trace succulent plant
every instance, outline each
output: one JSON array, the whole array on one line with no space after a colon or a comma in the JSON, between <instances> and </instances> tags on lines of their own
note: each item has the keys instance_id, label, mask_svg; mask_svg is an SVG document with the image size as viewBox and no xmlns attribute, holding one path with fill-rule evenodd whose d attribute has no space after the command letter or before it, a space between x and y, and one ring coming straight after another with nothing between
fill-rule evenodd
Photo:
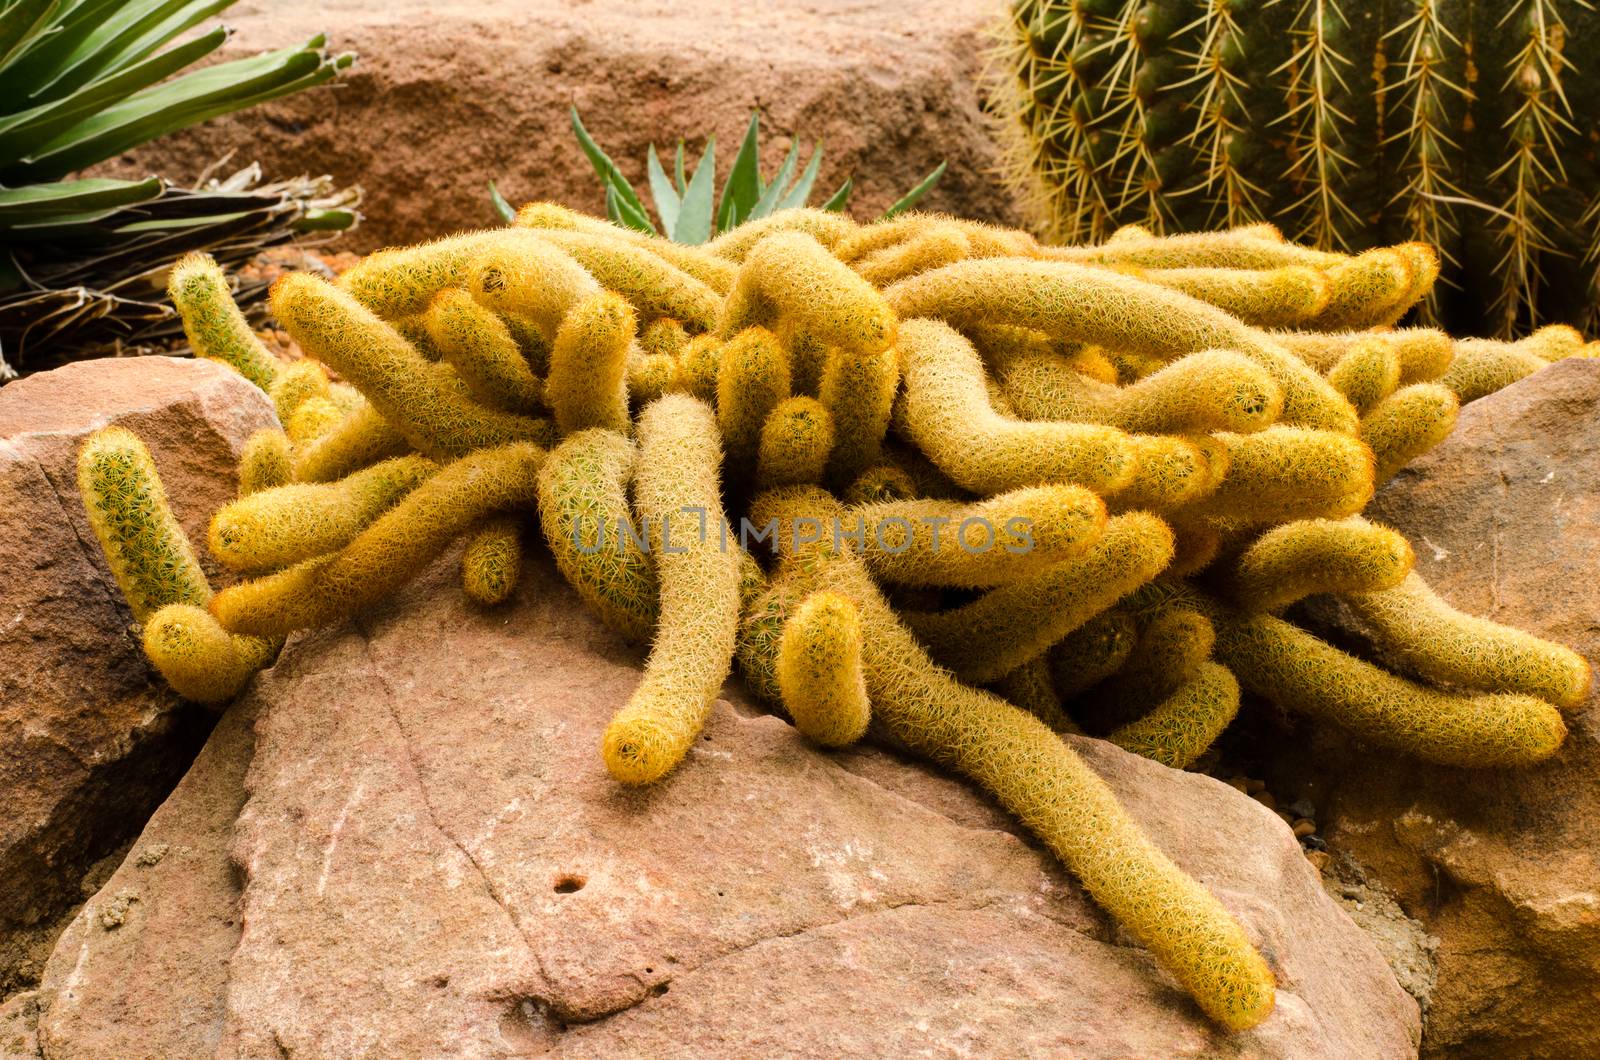
<instances>
[{"instance_id":1,"label":"succulent plant","mask_svg":"<svg viewBox=\"0 0 1600 1060\"><path fill-rule=\"evenodd\" d=\"M1349 250L1412 239L1439 248L1446 282L1418 308L1421 321L1445 320L1455 330L1500 335L1548 321L1593 322L1600 308L1595 282L1600 256L1600 203L1593 132L1600 117L1600 97L1590 56L1600 38L1600 13L1586 0L1408 0L1380 5L1349 0L1014 0L1000 25L995 84L1011 142L1009 173L1034 206L1042 231L1070 242L1106 240L1120 224L1137 224L1157 234L1268 221L1323 250Z\"/></svg>"},{"instance_id":2,"label":"succulent plant","mask_svg":"<svg viewBox=\"0 0 1600 1060\"><path fill-rule=\"evenodd\" d=\"M10 374L4 355L21 364L30 347L69 348L78 356L118 342L147 341L177 333L176 315L157 296L167 265L186 251L211 250L233 265L300 232L347 228L356 221L357 190L338 191L328 178L264 184L254 165L219 181L204 176L191 188L174 187L157 175L132 181L70 175L166 134L326 82L354 62L351 54L329 55L320 34L295 47L182 72L221 47L232 31L216 24L185 40L182 36L228 6L234 0L0 0L0 381ZM262 283L238 292L246 304L266 294Z\"/></svg>"},{"instance_id":3,"label":"succulent plant","mask_svg":"<svg viewBox=\"0 0 1600 1060\"><path fill-rule=\"evenodd\" d=\"M715 187L715 136L709 136L698 164L686 166L685 143L679 139L670 176L652 143L647 152L647 177L659 228L632 185L590 135L573 106L570 117L574 133L605 188L607 217L614 223L650 235L660 235L679 243L702 244L747 222L766 217L779 210L807 207L821 165L823 148L815 145L806 164L800 167L801 145L797 138L770 181L762 176L760 161L760 114L752 113L744 138L719 194ZM909 209L942 178L947 163L942 162L882 215L887 218ZM853 178L849 178L823 203L822 210L844 211L853 189ZM489 188L494 209L509 223L516 214L491 181Z\"/></svg>"}]
</instances>

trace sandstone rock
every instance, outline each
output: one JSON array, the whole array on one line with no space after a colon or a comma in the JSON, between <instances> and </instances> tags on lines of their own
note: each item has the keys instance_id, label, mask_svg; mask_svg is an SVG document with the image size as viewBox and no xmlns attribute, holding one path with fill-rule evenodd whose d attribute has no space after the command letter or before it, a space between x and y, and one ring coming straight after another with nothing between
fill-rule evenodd
<instances>
[{"instance_id":1,"label":"sandstone rock","mask_svg":"<svg viewBox=\"0 0 1600 1060\"><path fill-rule=\"evenodd\" d=\"M1441 1057L1591 1057L1600 1053L1600 709L1594 695L1568 718L1570 737L1553 761L1525 771L1477 772L1437 768L1366 752L1324 732L1309 756L1324 776L1324 835L1331 848L1355 855L1439 941L1437 983L1429 1009L1424 1053ZM1600 362L1565 361L1463 409L1454 435L1383 489L1367 514L1406 533L1417 551L1417 570L1456 607L1568 644L1595 664L1600 658ZM1285 772L1304 772L1303 758L1290 755Z\"/></svg>"},{"instance_id":2,"label":"sandstone rock","mask_svg":"<svg viewBox=\"0 0 1600 1060\"><path fill-rule=\"evenodd\" d=\"M488 613L464 602L452 557L358 624L295 640L224 723L257 711L255 750L242 791L225 796L218 785L244 752L221 728L207 753L134 848L187 845L199 858L184 875L124 867L61 941L39 996L45 1056L118 1056L125 1041L103 1025L117 1013L139 1011L139 1028L175 1025L199 1010L205 1034L163 1039L184 1054L207 1053L214 1014L223 1011L219 1055L640 1056L914 1055L1396 1057L1414 1053L1418 1014L1368 940L1328 899L1286 827L1266 809L1210 778L1168 770L1092 740L1076 744L1168 851L1242 917L1281 979L1278 1010L1256 1033L1220 1035L1064 874L976 792L921 765L872 748L824 755L731 686L690 758L667 782L641 792L618 789L598 761L600 731L637 681L640 653L599 626L541 558L510 605ZM231 843L242 891L220 869L215 810L243 802ZM94 924L125 890L139 895L115 931ZM240 933L223 969L224 910L236 901ZM136 959L166 971L132 978Z\"/></svg>"},{"instance_id":3,"label":"sandstone rock","mask_svg":"<svg viewBox=\"0 0 1600 1060\"><path fill-rule=\"evenodd\" d=\"M0 997L35 979L60 916L85 897L78 888L88 866L134 835L184 771L212 721L205 712L179 703L147 666L130 626L132 619L87 523L76 486L76 452L89 431L115 421L145 438L169 488L176 512L192 535L201 533L211 511L230 495L238 451L251 431L276 421L267 397L229 369L207 362L150 357L86 362L30 377L0 389L0 660L0 920Z\"/></svg>"},{"instance_id":4,"label":"sandstone rock","mask_svg":"<svg viewBox=\"0 0 1600 1060\"><path fill-rule=\"evenodd\" d=\"M239 33L224 51L231 58L298 42L315 31L327 31L332 49L359 51L360 61L337 89L308 92L164 138L111 165L107 171L191 178L228 151L262 162L269 174L324 173L367 188L367 220L350 241L358 250L496 223L485 185L492 178L514 203L546 198L603 214L604 197L569 128L568 107L575 103L594 136L642 192L646 144L669 148L684 136L697 157L703 134L716 134L721 173L729 168L752 108L764 109L769 175L793 136L827 145L814 202L819 203L849 175L855 179L854 214L874 217L945 159L951 167L924 205L982 219L1016 221L1014 207L992 178L997 156L976 83L991 6L949 0L904 7L833 0L783 0L755 5L727 0L594 0L500 0L443 6L420 0L373 4L348 0L244 1L226 12Z\"/></svg>"}]
</instances>

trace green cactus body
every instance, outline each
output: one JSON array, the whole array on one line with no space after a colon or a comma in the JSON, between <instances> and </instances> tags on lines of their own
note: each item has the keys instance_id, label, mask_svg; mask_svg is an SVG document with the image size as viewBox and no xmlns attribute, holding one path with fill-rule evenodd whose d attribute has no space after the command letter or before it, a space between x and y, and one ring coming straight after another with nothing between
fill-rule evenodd
<instances>
[{"instance_id":1,"label":"green cactus body","mask_svg":"<svg viewBox=\"0 0 1600 1060\"><path fill-rule=\"evenodd\" d=\"M106 427L84 440L78 455L78 485L88 519L136 622L143 623L159 609L170 604L206 605L212 591L187 536L171 512L157 470L145 445L131 432L119 427Z\"/></svg>"},{"instance_id":2,"label":"green cactus body","mask_svg":"<svg viewBox=\"0 0 1600 1060\"><path fill-rule=\"evenodd\" d=\"M445 362L452 366L476 402L509 412L534 413L542 408L543 386L530 367L504 318L482 307L463 290L450 287L433 298L424 319L429 336Z\"/></svg>"},{"instance_id":3,"label":"green cactus body","mask_svg":"<svg viewBox=\"0 0 1600 1060\"><path fill-rule=\"evenodd\" d=\"M695 741L731 668L740 620L741 553L721 537L727 526L722 512L718 471L723 458L714 414L708 405L685 395L667 395L646 408L638 421L639 455L635 479L635 508L649 533L660 585L660 617L643 678L627 704L611 720L602 740L602 757L617 781L635 786L659 780L679 764Z\"/></svg>"},{"instance_id":4,"label":"green cactus body","mask_svg":"<svg viewBox=\"0 0 1600 1060\"><path fill-rule=\"evenodd\" d=\"M1233 672L1244 688L1281 706L1343 728L1364 741L1438 764L1475 768L1527 766L1552 756L1567 736L1559 711L1543 700L1529 695L1454 694L1425 688L1342 652L1311 634L1272 616L1217 609L1211 616L1217 632L1217 657Z\"/></svg>"},{"instance_id":5,"label":"green cactus body","mask_svg":"<svg viewBox=\"0 0 1600 1060\"><path fill-rule=\"evenodd\" d=\"M959 227L935 223L905 242L884 247L851 264L852 268L871 284L882 287L913 275L972 257L971 243Z\"/></svg>"},{"instance_id":6,"label":"green cactus body","mask_svg":"<svg viewBox=\"0 0 1600 1060\"><path fill-rule=\"evenodd\" d=\"M273 285L272 304L275 315L298 343L358 386L371 403L410 444L426 455L445 460L481 448L528 440L550 442L550 423L477 405L454 388L445 385L410 344L349 294L307 273L293 273Z\"/></svg>"},{"instance_id":7,"label":"green cactus body","mask_svg":"<svg viewBox=\"0 0 1600 1060\"><path fill-rule=\"evenodd\" d=\"M905 419L910 438L941 469L965 489L985 495L1045 482L1079 484L1103 493L1128 485L1136 470L1136 450L1130 437L1114 428L1089 423L1026 422L1005 418L993 409L984 386L983 365L973 345L953 329L935 320L908 320L901 328L900 354L905 366Z\"/></svg>"},{"instance_id":8,"label":"green cactus body","mask_svg":"<svg viewBox=\"0 0 1600 1060\"><path fill-rule=\"evenodd\" d=\"M1237 714L1241 697L1238 681L1226 667L1210 661L1202 661L1192 676L1141 718L1119 727L1106 738L1126 750L1177 769L1187 768L1209 748Z\"/></svg>"},{"instance_id":9,"label":"green cactus body","mask_svg":"<svg viewBox=\"0 0 1600 1060\"><path fill-rule=\"evenodd\" d=\"M870 720L870 709L862 667L862 633L860 617L852 600L836 593L824 591L807 596L784 624L778 644L776 678L783 704L800 732L821 746L832 748L849 746L865 736Z\"/></svg>"},{"instance_id":10,"label":"green cactus body","mask_svg":"<svg viewBox=\"0 0 1600 1060\"><path fill-rule=\"evenodd\" d=\"M993 363L1004 390L1020 414L1029 419L1105 423L1128 431L1155 434L1207 433L1214 430L1248 432L1264 428L1276 420L1282 408L1282 390L1265 370L1245 357L1224 351L1206 351L1182 357L1125 388L1091 378L1057 355L1006 357Z\"/></svg>"},{"instance_id":11,"label":"green cactus body","mask_svg":"<svg viewBox=\"0 0 1600 1060\"><path fill-rule=\"evenodd\" d=\"M834 446L829 458L828 475L835 481L848 482L881 459L883 441L888 430L895 398L900 382L900 361L894 347L886 347L872 354L854 356L841 347L830 350L818 389L818 398L833 420Z\"/></svg>"},{"instance_id":12,"label":"green cactus body","mask_svg":"<svg viewBox=\"0 0 1600 1060\"><path fill-rule=\"evenodd\" d=\"M1140 224L1157 237L1269 220L1323 251L1351 251L1410 240L1439 249L1439 261L1413 250L1400 304L1426 296L1422 317L1470 334L1500 334L1550 319L1576 322L1592 314L1600 214L1588 133L1600 120L1600 99L1587 56L1600 36L1600 13L1577 0L1509 0L1496 6L1452 0L1426 0L1377 6L1335 0L1158 0L1012 0L994 28L999 46L991 90L1007 132L1006 169L1042 232L1068 243L1104 243L1119 225ZM1269 241L1234 230L1229 239L1262 243L1258 258L1197 259L1206 235L1182 235L1187 265L1263 268L1304 263L1271 256ZM1144 267L1168 267L1174 249L1123 239L1102 248ZM1369 323L1391 323L1395 312L1370 306ZM1340 313L1315 326L1365 326ZM1428 289L1442 264L1447 283ZM1132 254L1167 255L1159 264Z\"/></svg>"},{"instance_id":13,"label":"green cactus body","mask_svg":"<svg viewBox=\"0 0 1600 1060\"><path fill-rule=\"evenodd\" d=\"M290 439L281 429L266 428L253 433L245 443L238 466L238 496L243 497L265 490L288 484L293 479L293 460Z\"/></svg>"},{"instance_id":14,"label":"green cactus body","mask_svg":"<svg viewBox=\"0 0 1600 1060\"><path fill-rule=\"evenodd\" d=\"M729 338L722 348L717 380L717 418L730 466L741 477L753 470L757 462L763 426L775 407L790 396L790 370L786 352L772 333L761 327L750 327Z\"/></svg>"},{"instance_id":15,"label":"green cactus body","mask_svg":"<svg viewBox=\"0 0 1600 1060\"><path fill-rule=\"evenodd\" d=\"M836 258L848 264L857 265L881 253L908 246L932 231L956 232L962 234L968 253L962 256L988 257L1031 256L1037 249L1037 242L1025 232L943 214L911 211L861 227L837 242L830 248Z\"/></svg>"},{"instance_id":16,"label":"green cactus body","mask_svg":"<svg viewBox=\"0 0 1600 1060\"><path fill-rule=\"evenodd\" d=\"M539 473L539 515L544 535L560 571L600 619L628 639L647 640L655 626L660 600L654 564L630 511L627 493L636 458L635 446L623 433L601 429L590 429L570 435L553 450Z\"/></svg>"},{"instance_id":17,"label":"green cactus body","mask_svg":"<svg viewBox=\"0 0 1600 1060\"><path fill-rule=\"evenodd\" d=\"M1575 709L1583 703L1591 686L1591 669L1585 660L1567 648L1492 621L1463 614L1438 597L1421 576L1413 572L1396 584L1369 591L1347 591L1340 596L1363 622L1382 650L1422 677L1462 688L1536 696L1560 708Z\"/></svg>"},{"instance_id":18,"label":"green cactus body","mask_svg":"<svg viewBox=\"0 0 1600 1060\"><path fill-rule=\"evenodd\" d=\"M1318 374L1272 341L1267 333L1238 321L1223 311L1175 291L1110 270L1046 260L984 259L965 261L901 281L884 292L890 306L903 319L934 316L959 329L990 324L1008 324L1040 330L1052 336L1168 360L1211 349L1227 349L1246 356L1266 369L1283 391L1283 422L1304 426L1349 431L1356 425L1353 410Z\"/></svg>"},{"instance_id":19,"label":"green cactus body","mask_svg":"<svg viewBox=\"0 0 1600 1060\"><path fill-rule=\"evenodd\" d=\"M335 482L291 484L253 494L222 507L211 519L207 540L212 555L232 570L252 572L278 568L341 549L369 524L437 470L439 465L422 457L414 455L388 459Z\"/></svg>"},{"instance_id":20,"label":"green cactus body","mask_svg":"<svg viewBox=\"0 0 1600 1060\"><path fill-rule=\"evenodd\" d=\"M1098 776L1040 720L991 694L963 686L934 665L879 594L866 570L849 554L814 554L797 561L804 591L833 590L852 600L861 613L863 633L863 668L874 721L891 740L971 778L1028 826L1084 885L1088 892L1155 955L1210 1016L1233 1030L1257 1025L1272 1009L1275 984L1271 973L1238 924L1208 892L1152 846Z\"/></svg>"},{"instance_id":21,"label":"green cactus body","mask_svg":"<svg viewBox=\"0 0 1600 1060\"><path fill-rule=\"evenodd\" d=\"M1457 343L1455 355L1439 382L1456 394L1460 403L1465 405L1513 384L1545 367L1548 362L1537 354L1514 343L1491 340L1466 340Z\"/></svg>"},{"instance_id":22,"label":"green cactus body","mask_svg":"<svg viewBox=\"0 0 1600 1060\"><path fill-rule=\"evenodd\" d=\"M1056 732L1082 735L1082 730L1067 712L1054 686L1048 659L1043 655L1017 668L994 684L990 689L1008 702L1032 714Z\"/></svg>"},{"instance_id":23,"label":"green cactus body","mask_svg":"<svg viewBox=\"0 0 1600 1060\"><path fill-rule=\"evenodd\" d=\"M1360 436L1373 452L1375 460L1374 481L1379 486L1393 478L1405 465L1442 442L1455 427L1460 402L1449 388L1436 384L1416 384L1402 388L1380 403L1362 419Z\"/></svg>"},{"instance_id":24,"label":"green cactus body","mask_svg":"<svg viewBox=\"0 0 1600 1060\"><path fill-rule=\"evenodd\" d=\"M286 364L277 372L268 392L273 403L280 423L287 425L302 403L312 398L331 399L332 394L326 369L317 361L308 358Z\"/></svg>"},{"instance_id":25,"label":"green cactus body","mask_svg":"<svg viewBox=\"0 0 1600 1060\"><path fill-rule=\"evenodd\" d=\"M894 344L897 320L877 290L827 251L817 240L802 232L777 232L756 243L742 264L738 281L723 306L717 332L727 338L752 325L774 327L781 321L804 329L827 346L840 347L861 358L873 355Z\"/></svg>"},{"instance_id":26,"label":"green cactus body","mask_svg":"<svg viewBox=\"0 0 1600 1060\"><path fill-rule=\"evenodd\" d=\"M756 480L762 488L820 482L835 440L832 416L821 402L811 397L789 397L776 405L761 426Z\"/></svg>"},{"instance_id":27,"label":"green cactus body","mask_svg":"<svg viewBox=\"0 0 1600 1060\"><path fill-rule=\"evenodd\" d=\"M213 258L203 253L190 253L175 264L168 280L168 294L181 317L185 334L197 356L226 363L264 391L270 391L279 368L279 362L258 339L234 301L226 278Z\"/></svg>"},{"instance_id":28,"label":"green cactus body","mask_svg":"<svg viewBox=\"0 0 1600 1060\"><path fill-rule=\"evenodd\" d=\"M838 527L841 544L847 534L875 577L898 584L980 588L1001 585L1036 574L1060 562L1082 555L1099 539L1106 525L1105 506L1094 493L1077 486L1045 486L1017 489L974 503L927 499L879 501L846 510Z\"/></svg>"},{"instance_id":29,"label":"green cactus body","mask_svg":"<svg viewBox=\"0 0 1600 1060\"><path fill-rule=\"evenodd\" d=\"M1084 555L1053 565L1035 575L1002 585L972 602L947 611L906 613L902 616L934 658L964 680L979 683L993 681L1048 650L1057 641L1161 573L1172 557L1173 533L1160 519L1146 513L1135 512L1109 519L1103 534Z\"/></svg>"},{"instance_id":30,"label":"green cactus body","mask_svg":"<svg viewBox=\"0 0 1600 1060\"><path fill-rule=\"evenodd\" d=\"M520 577L522 560L519 530L521 520L513 516L501 515L483 520L468 534L462 560L462 576L463 590L470 599L484 606L495 606L509 599L516 588Z\"/></svg>"},{"instance_id":31,"label":"green cactus body","mask_svg":"<svg viewBox=\"0 0 1600 1060\"><path fill-rule=\"evenodd\" d=\"M1134 619L1122 610L1105 611L1087 621L1051 646L1046 657L1055 689L1064 700L1070 700L1121 669L1130 657L1138 639L1138 628Z\"/></svg>"},{"instance_id":32,"label":"green cactus body","mask_svg":"<svg viewBox=\"0 0 1600 1060\"><path fill-rule=\"evenodd\" d=\"M1244 551L1226 574L1232 600L1245 611L1278 612L1308 595L1333 592L1369 593L1400 585L1412 568L1415 556L1409 543L1397 532L1356 517L1339 520L1312 519L1285 523L1263 534Z\"/></svg>"},{"instance_id":33,"label":"green cactus body","mask_svg":"<svg viewBox=\"0 0 1600 1060\"><path fill-rule=\"evenodd\" d=\"M519 242L517 235L500 230L479 230L407 247L377 251L341 275L338 285L358 302L384 320L394 322L407 317L415 317L414 326L421 329L421 316L440 290L468 286L474 257L495 243Z\"/></svg>"},{"instance_id":34,"label":"green cactus body","mask_svg":"<svg viewBox=\"0 0 1600 1060\"><path fill-rule=\"evenodd\" d=\"M298 629L327 625L362 612L409 581L440 555L451 542L488 514L534 504L536 475L547 454L538 445L524 442L478 451L451 462L412 491L337 552L308 560L285 570L226 589L211 599L210 610L230 632L260 636L281 636Z\"/></svg>"},{"instance_id":35,"label":"green cactus body","mask_svg":"<svg viewBox=\"0 0 1600 1060\"><path fill-rule=\"evenodd\" d=\"M1215 489L1225 475L1228 466L1226 447L1202 438L1192 440L1172 435L1132 435L1136 464L1135 473L1128 483L1109 496L1109 503L1116 511L1145 510L1161 513L1176 510L1199 500Z\"/></svg>"},{"instance_id":36,"label":"green cactus body","mask_svg":"<svg viewBox=\"0 0 1600 1060\"><path fill-rule=\"evenodd\" d=\"M309 444L296 450L293 459L293 480L303 482L325 482L334 481L381 460L407 453L411 447L404 437L369 403L362 399L361 404L338 424Z\"/></svg>"},{"instance_id":37,"label":"green cactus body","mask_svg":"<svg viewBox=\"0 0 1600 1060\"><path fill-rule=\"evenodd\" d=\"M1344 395L1360 414L1365 415L1396 390L1400 384L1401 368L1399 352L1382 337L1354 344L1327 373L1328 381Z\"/></svg>"},{"instance_id":38,"label":"green cactus body","mask_svg":"<svg viewBox=\"0 0 1600 1060\"><path fill-rule=\"evenodd\" d=\"M282 644L282 639L230 635L205 608L191 604L168 604L153 614L146 624L141 641L146 655L171 688L184 698L208 705L221 705L234 698L253 675L272 662Z\"/></svg>"},{"instance_id":39,"label":"green cactus body","mask_svg":"<svg viewBox=\"0 0 1600 1060\"><path fill-rule=\"evenodd\" d=\"M552 346L550 368L545 387L545 397L553 411L557 427L563 435L595 426L625 432L630 428L627 372L636 326L636 315L623 297L602 292L575 305L563 321Z\"/></svg>"}]
</instances>

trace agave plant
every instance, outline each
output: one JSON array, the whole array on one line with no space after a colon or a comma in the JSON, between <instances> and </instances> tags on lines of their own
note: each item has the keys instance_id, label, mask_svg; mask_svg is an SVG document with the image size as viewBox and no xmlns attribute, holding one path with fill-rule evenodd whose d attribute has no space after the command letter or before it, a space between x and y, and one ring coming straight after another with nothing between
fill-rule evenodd
<instances>
[{"instance_id":1,"label":"agave plant","mask_svg":"<svg viewBox=\"0 0 1600 1060\"><path fill-rule=\"evenodd\" d=\"M708 137L703 153L692 169L687 168L684 141L678 141L671 175L667 173L653 143L647 151L647 176L659 227L654 223L635 189L588 133L575 107L571 111L572 127L582 148L605 187L607 215L614 223L681 243L701 244L742 223L764 217L777 210L807 206L823 159L820 145L813 146L808 161L800 167L801 146L796 139L770 182L762 177L759 153L759 111L752 114L745 135L720 193L715 188L715 137ZM883 213L888 218L911 207L929 191L942 176L948 164L943 162ZM822 205L825 210L844 211L854 186L849 177ZM490 191L496 210L509 222L515 213L491 182Z\"/></svg>"},{"instance_id":2,"label":"agave plant","mask_svg":"<svg viewBox=\"0 0 1600 1060\"><path fill-rule=\"evenodd\" d=\"M162 303L159 278L167 263L188 250L207 249L235 262L306 229L339 229L354 223L357 191L336 192L327 178L261 185L259 170L248 168L223 181L201 180L194 188L175 188L156 175L138 181L77 177L72 174L168 133L329 81L354 60L352 54L328 55L322 35L286 49L182 72L223 45L232 31L220 24L189 35L234 0L0 0L0 379L10 373L3 356L21 359L48 342L52 359L92 353L118 341L143 341L174 327L171 308Z\"/></svg>"}]
</instances>

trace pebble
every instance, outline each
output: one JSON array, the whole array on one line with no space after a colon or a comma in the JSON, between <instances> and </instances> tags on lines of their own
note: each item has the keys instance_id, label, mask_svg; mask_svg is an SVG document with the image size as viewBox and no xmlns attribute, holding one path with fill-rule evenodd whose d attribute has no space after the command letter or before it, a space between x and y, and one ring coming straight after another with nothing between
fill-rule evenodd
<instances>
[{"instance_id":1,"label":"pebble","mask_svg":"<svg viewBox=\"0 0 1600 1060\"><path fill-rule=\"evenodd\" d=\"M1246 789L1247 793L1254 795L1260 792L1264 792L1267 786L1265 781L1248 777L1246 781L1247 786Z\"/></svg>"},{"instance_id":2,"label":"pebble","mask_svg":"<svg viewBox=\"0 0 1600 1060\"><path fill-rule=\"evenodd\" d=\"M1314 834L1317 830L1317 826L1315 822L1309 819L1303 818L1292 821L1292 828L1294 835L1298 838L1302 838Z\"/></svg>"},{"instance_id":3,"label":"pebble","mask_svg":"<svg viewBox=\"0 0 1600 1060\"><path fill-rule=\"evenodd\" d=\"M1326 872L1331 861L1331 857L1326 851L1318 850L1308 850L1306 853L1306 858L1319 873Z\"/></svg>"},{"instance_id":4,"label":"pebble","mask_svg":"<svg viewBox=\"0 0 1600 1060\"><path fill-rule=\"evenodd\" d=\"M1286 808L1298 818L1307 818L1314 819L1316 815L1315 804L1308 798L1302 797L1289 804Z\"/></svg>"},{"instance_id":5,"label":"pebble","mask_svg":"<svg viewBox=\"0 0 1600 1060\"><path fill-rule=\"evenodd\" d=\"M1295 818L1291 815L1282 810L1279 810L1275 813L1287 824L1293 826Z\"/></svg>"},{"instance_id":6,"label":"pebble","mask_svg":"<svg viewBox=\"0 0 1600 1060\"><path fill-rule=\"evenodd\" d=\"M1271 793L1264 790L1264 788L1249 793L1254 799L1271 810L1277 810L1277 805L1276 800Z\"/></svg>"}]
</instances>

